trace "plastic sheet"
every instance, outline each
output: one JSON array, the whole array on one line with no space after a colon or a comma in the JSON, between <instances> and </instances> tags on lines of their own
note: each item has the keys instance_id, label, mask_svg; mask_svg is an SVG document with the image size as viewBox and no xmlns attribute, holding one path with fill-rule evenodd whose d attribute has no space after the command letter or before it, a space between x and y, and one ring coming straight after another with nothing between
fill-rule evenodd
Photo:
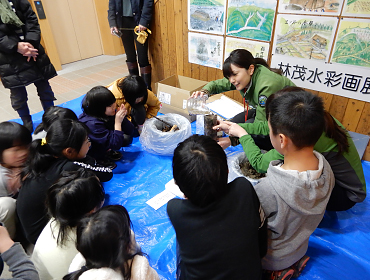
<instances>
[{"instance_id":1,"label":"plastic sheet","mask_svg":"<svg viewBox=\"0 0 370 280\"><path fill-rule=\"evenodd\" d=\"M148 152L160 155L173 155L174 150L179 143L191 136L191 127L190 123L186 118L182 116L177 114L173 114L169 113L160 117L162 120L173 125L176 124L180 130L169 132L162 132L163 127L164 129L165 124L159 120L155 118L150 119L145 121L142 132L140 136L140 142L144 150Z\"/></svg>"},{"instance_id":2,"label":"plastic sheet","mask_svg":"<svg viewBox=\"0 0 370 280\"><path fill-rule=\"evenodd\" d=\"M240 168L240 163L244 162L248 160L244 152L245 151L237 151L239 152L233 154L229 154L227 159L229 171L228 178L228 182L232 182L235 178L240 177L244 177L250 181L253 186L257 184L259 181L259 179L254 179L243 175Z\"/></svg>"},{"instance_id":3,"label":"plastic sheet","mask_svg":"<svg viewBox=\"0 0 370 280\"><path fill-rule=\"evenodd\" d=\"M172 179L172 156L162 156L149 153L144 150L136 137L131 146L123 148L123 158L117 162L117 168L113 170L114 176L112 180L103 184L107 195L105 204L121 204L128 209L134 228L137 241L141 246L143 251L148 255L150 264L158 273L161 279L175 279L176 263L176 241L175 232L166 213L166 205L156 211L145 203L151 198L165 189L165 184ZM311 257L299 280L321 279L326 280L349 279L369 279L370 271L370 205L368 197L364 202L356 205L352 209L342 212L327 212L319 226L311 236L307 255ZM79 114L82 97L61 105L70 108ZM370 186L370 162L363 162L364 171L368 188ZM226 149L226 153L230 157L242 151L241 145ZM41 121L42 112L33 115L33 119L36 124ZM195 121L191 125L193 133L195 133ZM20 123L19 119L15 120Z\"/></svg>"}]
</instances>

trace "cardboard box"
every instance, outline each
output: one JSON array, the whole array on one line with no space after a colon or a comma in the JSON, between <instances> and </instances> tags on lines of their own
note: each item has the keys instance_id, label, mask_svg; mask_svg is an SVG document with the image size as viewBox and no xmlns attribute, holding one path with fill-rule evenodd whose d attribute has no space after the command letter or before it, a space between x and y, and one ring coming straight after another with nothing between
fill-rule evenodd
<instances>
[{"instance_id":1,"label":"cardboard box","mask_svg":"<svg viewBox=\"0 0 370 280\"><path fill-rule=\"evenodd\" d=\"M187 101L193 92L202 89L204 85L208 83L207 81L203 81L178 75L174 75L156 83L156 93L159 100L161 101L162 105L160 112L164 114L169 113L174 113L179 114L188 118L191 122L195 120L195 116L189 116L186 106Z\"/></svg>"}]
</instances>

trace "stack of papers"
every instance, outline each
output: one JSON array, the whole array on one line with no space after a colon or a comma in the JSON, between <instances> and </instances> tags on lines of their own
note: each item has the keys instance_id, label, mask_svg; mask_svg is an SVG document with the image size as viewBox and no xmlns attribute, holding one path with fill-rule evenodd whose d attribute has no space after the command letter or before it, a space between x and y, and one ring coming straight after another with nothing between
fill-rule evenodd
<instances>
[{"instance_id":1,"label":"stack of papers","mask_svg":"<svg viewBox=\"0 0 370 280\"><path fill-rule=\"evenodd\" d=\"M221 98L212 102L208 103L207 102L207 107L213 112L225 119L229 119L240 113L244 111L244 107L233 100L225 96L222 96Z\"/></svg>"}]
</instances>

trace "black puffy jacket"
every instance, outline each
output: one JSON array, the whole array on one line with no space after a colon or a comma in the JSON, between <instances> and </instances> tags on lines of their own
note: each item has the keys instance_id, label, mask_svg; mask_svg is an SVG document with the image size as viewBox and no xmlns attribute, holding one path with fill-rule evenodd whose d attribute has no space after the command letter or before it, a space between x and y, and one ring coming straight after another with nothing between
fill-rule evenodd
<instances>
[{"instance_id":1,"label":"black puffy jacket","mask_svg":"<svg viewBox=\"0 0 370 280\"><path fill-rule=\"evenodd\" d=\"M12 88L26 86L38 80L43 79L47 80L57 75L55 69L51 63L44 49L40 43L41 33L37 17L31 7L30 3L26 0L12 0L17 15L24 24L21 28L22 28L24 35L24 40L21 40L16 33L16 26L8 24L4 24L0 19L0 74L1 80L5 88ZM23 42L28 42L38 49L39 54L35 62L32 57L28 63L26 57L17 52L18 42Z\"/></svg>"}]
</instances>

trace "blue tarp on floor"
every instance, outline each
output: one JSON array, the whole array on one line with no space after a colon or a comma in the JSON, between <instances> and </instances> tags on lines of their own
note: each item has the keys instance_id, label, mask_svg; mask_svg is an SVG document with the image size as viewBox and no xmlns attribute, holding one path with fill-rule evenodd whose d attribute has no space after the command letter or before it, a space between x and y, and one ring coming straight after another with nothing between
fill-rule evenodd
<instances>
[{"instance_id":1,"label":"blue tarp on floor","mask_svg":"<svg viewBox=\"0 0 370 280\"><path fill-rule=\"evenodd\" d=\"M103 184L107 195L106 204L121 204L127 208L133 223L137 241L142 247L143 252L148 254L151 266L155 268L162 279L175 279L176 263L176 248L175 233L166 214L166 206L161 207L157 211L145 203L151 198L165 189L165 184L172 179L172 156L158 156L147 152L143 150L137 137L131 146L122 149L123 157L117 164L112 180ZM309 248L307 253L311 258L299 279L369 279L370 271L370 225L369 198L345 212L327 212L323 220L310 239ZM75 111L77 115L81 113L80 107L82 99L81 97L59 106L67 107ZM367 186L370 186L370 162L363 162ZM226 149L227 154L232 154L241 150L241 146ZM42 112L33 115L35 125L41 121ZM195 126L193 122L191 131L195 132Z\"/></svg>"}]
</instances>

